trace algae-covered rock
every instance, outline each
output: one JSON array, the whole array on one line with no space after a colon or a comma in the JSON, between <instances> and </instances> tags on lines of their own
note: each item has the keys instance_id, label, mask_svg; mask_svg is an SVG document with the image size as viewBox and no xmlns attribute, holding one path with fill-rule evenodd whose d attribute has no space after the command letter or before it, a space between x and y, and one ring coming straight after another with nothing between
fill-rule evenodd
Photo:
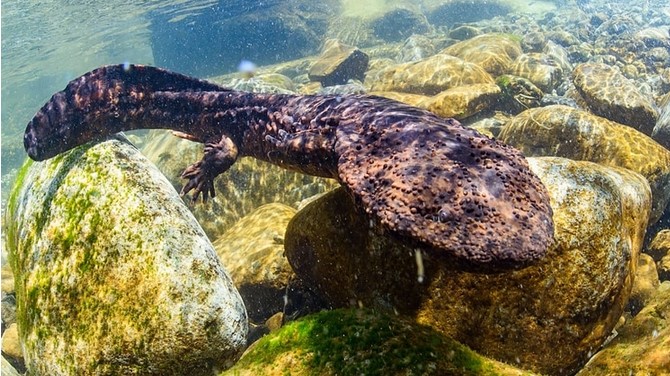
<instances>
[{"instance_id":1,"label":"algae-covered rock","mask_svg":"<svg viewBox=\"0 0 670 376\"><path fill-rule=\"evenodd\" d=\"M513 62L522 52L520 44L521 38L510 34L484 34L457 43L447 48L441 52L458 57L468 62L477 64L493 76L497 76L505 73L509 73L510 68Z\"/></svg>"},{"instance_id":2,"label":"algae-covered rock","mask_svg":"<svg viewBox=\"0 0 670 376\"><path fill-rule=\"evenodd\" d=\"M494 80L484 69L477 65L446 54L440 53L419 61L394 65L374 71L370 71L367 75L365 81L371 91L394 91L418 94L433 95L453 87L474 84L493 84Z\"/></svg>"},{"instance_id":3,"label":"algae-covered rock","mask_svg":"<svg viewBox=\"0 0 670 376\"><path fill-rule=\"evenodd\" d=\"M209 374L216 367L222 367L234 360L245 345L247 318L243 303L205 234L173 188L161 173L130 144L115 139L98 144L80 147L44 162L28 162L22 169L9 201L6 213L7 241L16 282L18 324L27 368L32 375L136 374L153 375Z\"/></svg>"},{"instance_id":4,"label":"algae-covered rock","mask_svg":"<svg viewBox=\"0 0 670 376\"><path fill-rule=\"evenodd\" d=\"M595 114L632 127L650 136L659 115L657 110L650 99L640 93L636 84L628 79L616 68L603 63L585 63L577 66L573 72L573 83L586 102L590 110Z\"/></svg>"},{"instance_id":5,"label":"algae-covered rock","mask_svg":"<svg viewBox=\"0 0 670 376\"><path fill-rule=\"evenodd\" d=\"M528 108L539 107L544 95L540 89L528 79L522 77L511 75L501 75L496 78L496 84L500 87L501 93L499 102L500 102L499 108L503 109L509 113L516 114Z\"/></svg>"},{"instance_id":6,"label":"algae-covered rock","mask_svg":"<svg viewBox=\"0 0 670 376\"><path fill-rule=\"evenodd\" d=\"M276 202L296 207L298 202L307 197L327 191L339 185L335 180L316 177L293 172L252 158L240 158L225 174L218 177L214 181L216 196L204 204L186 199L186 203L211 239L217 239L237 221L261 205ZM178 191L187 182L179 177L186 167L202 158L202 145L178 138L165 131L152 131L151 138L141 150L163 172Z\"/></svg>"},{"instance_id":7,"label":"algae-covered rock","mask_svg":"<svg viewBox=\"0 0 670 376\"><path fill-rule=\"evenodd\" d=\"M261 206L241 219L213 243L218 255L229 272L246 306L250 319L256 322L263 322L277 312L281 312L284 306L284 298L289 280L294 274L284 254L283 238L286 227L297 209L278 203L273 203Z\"/></svg>"},{"instance_id":8,"label":"algae-covered rock","mask_svg":"<svg viewBox=\"0 0 670 376\"><path fill-rule=\"evenodd\" d=\"M527 53L518 56L510 67L510 73L517 76L523 77L531 81L546 93L551 93L561 82L563 75L563 71L556 61L542 53Z\"/></svg>"},{"instance_id":9,"label":"algae-covered rock","mask_svg":"<svg viewBox=\"0 0 670 376\"><path fill-rule=\"evenodd\" d=\"M382 92L372 92L371 94L393 99L407 104L428 110L442 117L460 119L464 119L492 107L498 98L501 91L497 85L493 84L473 84L475 85L458 86L441 92L433 96L388 91Z\"/></svg>"},{"instance_id":10,"label":"algae-covered rock","mask_svg":"<svg viewBox=\"0 0 670 376\"><path fill-rule=\"evenodd\" d=\"M670 281L665 281L655 291L653 300L629 322L618 330L618 335L602 350L595 355L590 361L577 375L582 376L639 375L667 375L670 368Z\"/></svg>"},{"instance_id":11,"label":"algae-covered rock","mask_svg":"<svg viewBox=\"0 0 670 376\"><path fill-rule=\"evenodd\" d=\"M556 156L579 160L585 160L607 165L622 167L635 171L646 177L652 189L653 200L650 224L656 222L670 201L670 151L664 148L649 137L632 128L580 110L560 105L530 109L521 113L508 122L500 135L500 140L519 149L527 156Z\"/></svg>"},{"instance_id":12,"label":"algae-covered rock","mask_svg":"<svg viewBox=\"0 0 670 376\"><path fill-rule=\"evenodd\" d=\"M365 309L340 309L331 311L325 311L302 318L263 338L252 346L235 366L219 375L263 375L287 373L293 375L463 375L532 375L513 367L487 358L476 353L465 346L427 327L398 316Z\"/></svg>"},{"instance_id":13,"label":"algae-covered rock","mask_svg":"<svg viewBox=\"0 0 670 376\"><path fill-rule=\"evenodd\" d=\"M631 314L636 315L653 297L660 282L656 266L652 257L645 253L641 253L639 257L635 278L630 297L626 309L627 312L631 312Z\"/></svg>"},{"instance_id":14,"label":"algae-covered rock","mask_svg":"<svg viewBox=\"0 0 670 376\"><path fill-rule=\"evenodd\" d=\"M449 118L453 118L461 120L476 114L493 106L501 91L497 85L493 84L476 84L472 85L460 86L446 90L434 96L425 99L417 104L417 106L428 110L442 117Z\"/></svg>"},{"instance_id":15,"label":"algae-covered rock","mask_svg":"<svg viewBox=\"0 0 670 376\"><path fill-rule=\"evenodd\" d=\"M424 323L488 356L539 372L553 374L574 372L595 352L610 334L621 314L630 293L638 255L641 249L651 201L649 186L643 177L629 170L558 158L529 158L530 167L549 189L556 236L544 259L522 270L496 274L481 274L460 270L439 256L376 232L365 215L357 210L345 192L340 189L326 195L299 211L286 229L285 246L288 259L298 276L336 307L346 307L352 304L395 311L415 317Z\"/></svg>"}]
</instances>

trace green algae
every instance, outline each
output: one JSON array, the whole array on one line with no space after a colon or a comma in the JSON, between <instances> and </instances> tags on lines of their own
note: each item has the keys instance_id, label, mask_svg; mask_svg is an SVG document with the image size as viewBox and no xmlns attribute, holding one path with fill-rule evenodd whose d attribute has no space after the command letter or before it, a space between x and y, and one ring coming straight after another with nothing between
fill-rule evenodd
<instances>
[{"instance_id":1,"label":"green algae","mask_svg":"<svg viewBox=\"0 0 670 376\"><path fill-rule=\"evenodd\" d=\"M508 87L511 83L511 77L508 75L503 74L505 75L501 75L496 78L496 83L503 91L511 89Z\"/></svg>"},{"instance_id":2,"label":"green algae","mask_svg":"<svg viewBox=\"0 0 670 376\"><path fill-rule=\"evenodd\" d=\"M361 309L339 309L331 311L325 311L302 318L263 338L253 345L249 352L231 369L222 375L235 374L248 371L262 373L262 369L286 357L291 358L293 374L355 374L476 375L497 374L496 368L491 362L453 340L444 336L430 328L393 315Z\"/></svg>"}]
</instances>

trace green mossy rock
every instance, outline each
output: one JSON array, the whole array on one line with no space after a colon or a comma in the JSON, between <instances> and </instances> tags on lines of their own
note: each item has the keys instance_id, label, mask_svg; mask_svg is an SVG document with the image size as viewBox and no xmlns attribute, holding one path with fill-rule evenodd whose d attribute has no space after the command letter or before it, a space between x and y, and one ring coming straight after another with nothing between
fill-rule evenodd
<instances>
[{"instance_id":1,"label":"green mossy rock","mask_svg":"<svg viewBox=\"0 0 670 376\"><path fill-rule=\"evenodd\" d=\"M160 375L211 374L212 369L226 366L238 356L245 344L248 324L244 305L205 234L174 189L160 172L129 143L113 139L94 145L88 144L44 162L27 162L22 169L8 203L5 219L10 261L16 277L17 319L27 368L32 375L108 375L127 374Z\"/></svg>"},{"instance_id":2,"label":"green mossy rock","mask_svg":"<svg viewBox=\"0 0 670 376\"><path fill-rule=\"evenodd\" d=\"M235 366L221 375L376 375L531 375L513 367L484 357L430 328L397 316L364 309L342 309L331 311L325 311L302 318L261 339L252 346Z\"/></svg>"}]
</instances>

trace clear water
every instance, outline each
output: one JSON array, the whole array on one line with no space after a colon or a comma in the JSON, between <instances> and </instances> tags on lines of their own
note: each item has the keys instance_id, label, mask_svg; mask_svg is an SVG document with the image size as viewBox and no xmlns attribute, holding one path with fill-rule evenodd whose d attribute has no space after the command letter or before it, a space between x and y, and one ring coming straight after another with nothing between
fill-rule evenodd
<instances>
[{"instance_id":1,"label":"clear water","mask_svg":"<svg viewBox=\"0 0 670 376\"><path fill-rule=\"evenodd\" d=\"M70 1L42 0L32 1L8 0L2 2L2 128L2 190L3 201L11 185L13 175L26 156L22 146L22 133L26 125L35 113L53 93L62 89L68 81L100 65L127 62L150 64L154 62L150 40L150 15L159 15L171 20L183 19L217 5L217 1L139 1L118 0L96 1Z\"/></svg>"}]
</instances>

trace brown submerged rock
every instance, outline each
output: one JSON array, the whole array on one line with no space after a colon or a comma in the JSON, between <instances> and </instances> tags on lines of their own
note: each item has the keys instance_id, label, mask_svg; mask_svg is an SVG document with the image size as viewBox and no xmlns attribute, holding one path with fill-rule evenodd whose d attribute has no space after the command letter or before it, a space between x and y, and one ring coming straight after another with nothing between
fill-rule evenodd
<instances>
[{"instance_id":1,"label":"brown submerged rock","mask_svg":"<svg viewBox=\"0 0 670 376\"><path fill-rule=\"evenodd\" d=\"M467 118L493 106L501 91L497 85L493 84L476 84L472 85L460 86L446 90L434 96L425 99L417 104L417 106L428 110L442 117L449 118L454 118L460 120Z\"/></svg>"},{"instance_id":2,"label":"brown submerged rock","mask_svg":"<svg viewBox=\"0 0 670 376\"><path fill-rule=\"evenodd\" d=\"M501 91L499 86L492 84L473 84L475 85L458 86L441 92L433 96L394 92L372 92L371 95L377 95L402 102L407 104L428 110L444 118L453 118L460 120L467 118L493 106L498 98Z\"/></svg>"},{"instance_id":3,"label":"brown submerged rock","mask_svg":"<svg viewBox=\"0 0 670 376\"><path fill-rule=\"evenodd\" d=\"M647 251L647 253L651 255L656 262L659 278L662 281L666 281L670 280L670 229L666 229L657 233L649 245Z\"/></svg>"},{"instance_id":4,"label":"brown submerged rock","mask_svg":"<svg viewBox=\"0 0 670 376\"><path fill-rule=\"evenodd\" d=\"M551 93L561 82L563 75L563 69L552 58L542 53L526 53L517 57L510 69L510 73L514 75L526 78L536 85L546 93Z\"/></svg>"},{"instance_id":5,"label":"brown submerged rock","mask_svg":"<svg viewBox=\"0 0 670 376\"><path fill-rule=\"evenodd\" d=\"M431 98L430 96L418 94L407 93L392 91L379 91L377 92L370 92L369 94L383 97L391 99L414 106L419 107L419 104Z\"/></svg>"},{"instance_id":6,"label":"brown submerged rock","mask_svg":"<svg viewBox=\"0 0 670 376\"><path fill-rule=\"evenodd\" d=\"M653 297L660 282L656 266L652 257L645 253L641 253L639 258L633 286L629 300L627 304L626 311L635 315L643 308L644 308Z\"/></svg>"},{"instance_id":7,"label":"brown submerged rock","mask_svg":"<svg viewBox=\"0 0 670 376\"><path fill-rule=\"evenodd\" d=\"M213 243L219 257L229 273L244 302L250 319L257 323L263 322L276 313L281 312L284 306L284 297L289 280L294 274L289 265L284 254L283 238L286 227L295 213L296 209L280 203L262 205L241 219Z\"/></svg>"},{"instance_id":8,"label":"brown submerged rock","mask_svg":"<svg viewBox=\"0 0 670 376\"><path fill-rule=\"evenodd\" d=\"M321 82L322 86L328 86L345 84L351 79L364 80L369 61L368 55L354 47L346 45L335 39L331 39L326 42L322 53L316 60L309 71L309 80Z\"/></svg>"},{"instance_id":9,"label":"brown submerged rock","mask_svg":"<svg viewBox=\"0 0 670 376\"><path fill-rule=\"evenodd\" d=\"M480 66L494 77L509 72L513 62L522 52L520 44L520 37L507 34L484 34L457 43L447 48L441 52L458 57L468 62L476 64Z\"/></svg>"},{"instance_id":10,"label":"brown submerged rock","mask_svg":"<svg viewBox=\"0 0 670 376\"><path fill-rule=\"evenodd\" d=\"M595 355L587 365L576 375L581 376L639 375L667 375L670 368L670 281L666 281L655 290L653 300L638 314L628 323L618 330L618 335L605 348Z\"/></svg>"},{"instance_id":11,"label":"brown submerged rock","mask_svg":"<svg viewBox=\"0 0 670 376\"><path fill-rule=\"evenodd\" d=\"M650 223L656 222L670 201L670 151L664 148L649 137L632 128L580 110L560 105L525 110L507 123L500 135L499 140L519 148L526 156L555 156L595 162L606 165L623 167L639 173L647 178L653 193L653 202Z\"/></svg>"},{"instance_id":12,"label":"brown submerged rock","mask_svg":"<svg viewBox=\"0 0 670 376\"><path fill-rule=\"evenodd\" d=\"M656 261L660 260L663 256L670 255L670 229L667 229L660 231L656 234L651 242L648 247L646 252L652 256Z\"/></svg>"},{"instance_id":13,"label":"brown submerged rock","mask_svg":"<svg viewBox=\"0 0 670 376\"><path fill-rule=\"evenodd\" d=\"M398 241L379 232L364 215L356 210L348 196L340 189L330 193L301 210L288 225L285 242L287 256L296 273L307 283L315 288L336 307L355 305L394 310L409 315L484 354L529 369L545 373L568 373L577 369L605 340L621 315L631 289L638 254L641 248L650 202L649 188L645 178L628 170L557 158L530 158L530 166L548 187L554 211L555 239L545 258L522 270L498 274L478 274L458 270L441 256Z\"/></svg>"},{"instance_id":14,"label":"brown submerged rock","mask_svg":"<svg viewBox=\"0 0 670 376\"><path fill-rule=\"evenodd\" d=\"M588 105L590 110L597 115L604 117L622 124L628 125L642 132L647 135L651 135L659 115L651 100L640 93L634 83L626 78L617 68L601 63L585 63L577 66L573 72L573 82L577 89Z\"/></svg>"},{"instance_id":15,"label":"brown submerged rock","mask_svg":"<svg viewBox=\"0 0 670 376\"><path fill-rule=\"evenodd\" d=\"M479 65L467 62L459 58L441 53L420 61L394 65L369 73L365 82L371 91L394 91L418 94L433 95L453 87L475 84L494 84L493 78Z\"/></svg>"}]
</instances>

